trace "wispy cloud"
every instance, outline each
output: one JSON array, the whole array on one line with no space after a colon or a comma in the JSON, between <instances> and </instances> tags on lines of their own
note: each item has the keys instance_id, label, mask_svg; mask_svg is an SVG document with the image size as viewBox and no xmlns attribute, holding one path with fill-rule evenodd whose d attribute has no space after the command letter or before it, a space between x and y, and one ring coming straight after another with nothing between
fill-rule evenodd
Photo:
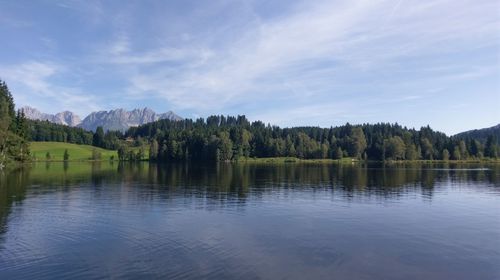
<instances>
[{"instance_id":1,"label":"wispy cloud","mask_svg":"<svg viewBox=\"0 0 500 280\"><path fill-rule=\"evenodd\" d=\"M36 22L39 26L23 36L10 25L0 26L0 30L10 31L0 53L0 75L16 88L16 99L25 104L35 99L48 109L49 103L83 112L99 107L120 106L152 106L159 110L172 109L186 115L205 115L217 113L238 113L284 125L315 123L326 125L347 121L353 122L406 120L416 126L432 120L439 124L449 122L452 112L435 108L436 100L450 108L466 99L477 107L490 108L480 112L483 120L496 116L489 102L500 90L498 66L499 35L498 1L447 0L425 1L410 0L314 1L299 0L271 3L256 1L232 2L222 1L198 2L194 5L185 1L142 1L138 2L86 1L75 0L52 4L43 3L32 9L18 2L4 7L9 21ZM36 37L43 47L29 43ZM434 115L427 117L420 113L426 110ZM420 117L407 118L408 111Z\"/></svg>"},{"instance_id":2,"label":"wispy cloud","mask_svg":"<svg viewBox=\"0 0 500 280\"><path fill-rule=\"evenodd\" d=\"M225 47L208 51L211 55L204 56L203 63L195 63L200 57L184 56L182 50L158 50L140 57L130 57L116 61L139 64L153 61L183 60L187 63L192 62L198 66L193 68L178 68L174 71L167 65L148 71L139 71L130 80L132 85L127 91L137 96L142 92L153 93L170 101L175 107L188 108L221 109L232 104L268 97L278 98L282 96L296 95L289 85L301 83L293 87L317 89L322 93L343 82L342 77L337 77L335 71L339 69L354 72L380 71L384 66L399 63L399 59L417 59L424 56L456 51L471 45L495 45L490 39L496 32L497 23L491 11L496 5L490 2L479 3L467 1L434 1L430 3L418 1L406 1L402 3L391 1L378 1L334 2L327 1L303 5L293 14L272 21L256 20L241 32L238 40L226 43ZM309 71L323 71L327 76L308 76ZM420 65L423 70L430 65Z\"/></svg>"},{"instance_id":3,"label":"wispy cloud","mask_svg":"<svg viewBox=\"0 0 500 280\"><path fill-rule=\"evenodd\" d=\"M58 1L54 4L59 7L80 15L85 17L85 22L90 23L94 25L101 23L106 17L105 13L104 8L100 0L69 0L65 1Z\"/></svg>"},{"instance_id":4,"label":"wispy cloud","mask_svg":"<svg viewBox=\"0 0 500 280\"><path fill-rule=\"evenodd\" d=\"M71 108L78 113L85 113L99 108L97 97L84 92L80 89L56 85L51 79L57 74L65 70L62 66L49 62L32 61L17 65L11 65L4 67L0 67L1 78L7 81L12 91L16 93L16 97L17 105L32 105L32 101L43 99L50 102L39 102L47 104L41 108L47 112L58 112L64 110L64 108Z\"/></svg>"}]
</instances>

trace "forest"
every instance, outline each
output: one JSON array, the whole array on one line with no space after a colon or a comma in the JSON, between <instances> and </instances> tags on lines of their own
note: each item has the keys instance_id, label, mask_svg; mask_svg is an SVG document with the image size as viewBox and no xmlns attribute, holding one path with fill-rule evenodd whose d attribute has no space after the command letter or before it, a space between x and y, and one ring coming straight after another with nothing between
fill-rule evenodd
<instances>
[{"instance_id":1,"label":"forest","mask_svg":"<svg viewBox=\"0 0 500 280\"><path fill-rule=\"evenodd\" d=\"M162 120L131 128L124 133L117 131L104 131L102 127L98 127L95 132L44 121L27 120L21 110L16 113L13 98L5 82L0 82L0 167L11 161L30 161L29 141L48 141L90 145L111 150L117 150L119 160L139 160L144 158L145 148L149 149L149 160L161 162L193 160L224 161L235 161L248 158L291 157L302 159L334 159L351 158L361 160L374 160L378 161L393 160L476 160L487 158L499 158L499 142L494 133L473 137L468 134L451 137L432 129L428 126L417 129L404 127L398 124L383 123L354 125L348 124L329 128L311 127L301 127L283 128L258 121L251 122L244 116L211 116L205 119Z\"/></svg>"},{"instance_id":2,"label":"forest","mask_svg":"<svg viewBox=\"0 0 500 280\"><path fill-rule=\"evenodd\" d=\"M469 137L449 137L428 127L423 127L418 130L405 128L397 124L384 123L355 125L347 124L331 128L309 127L281 128L277 126L266 125L260 121L250 123L245 116L210 116L206 120L201 118L194 121L189 119L179 121L163 120L131 128L124 134L118 131L105 131L100 127L94 132L79 128L56 124L45 121L26 120L28 128L26 133L31 141L51 141L84 144L119 151L119 158L123 160L143 159L144 149L134 149L139 155L133 154L131 147L140 147L149 146L149 156L152 161L206 160L224 161L248 158L285 157L296 157L302 159L341 159L346 157L364 160L466 160L498 157L498 139L493 135L489 135L482 141Z\"/></svg>"},{"instance_id":3,"label":"forest","mask_svg":"<svg viewBox=\"0 0 500 280\"><path fill-rule=\"evenodd\" d=\"M187 119L179 121L162 120L129 129L124 136L129 139L147 139L150 144L150 159L155 161L200 160L228 161L251 157L261 158L270 157L296 157L302 159L339 159L347 157L363 160L463 160L489 158L496 158L498 154L498 140L493 136L488 137L484 143L476 139L465 139L447 136L443 133L432 130L429 126L417 130L387 123L352 125L348 123L344 125L330 128L308 127L281 128L277 126L267 125L260 121L250 123L245 116L211 116L206 119L201 118L194 120Z\"/></svg>"}]
</instances>

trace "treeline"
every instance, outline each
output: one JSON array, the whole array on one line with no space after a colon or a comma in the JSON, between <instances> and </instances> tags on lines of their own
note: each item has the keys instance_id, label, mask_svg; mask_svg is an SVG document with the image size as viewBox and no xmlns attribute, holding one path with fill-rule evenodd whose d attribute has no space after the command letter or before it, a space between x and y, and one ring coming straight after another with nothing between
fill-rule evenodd
<instances>
[{"instance_id":1,"label":"treeline","mask_svg":"<svg viewBox=\"0 0 500 280\"><path fill-rule=\"evenodd\" d=\"M57 142L61 142L86 145L92 145L94 146L112 150L117 150L123 142L123 133L119 131L110 131L104 132L103 127L98 127L95 132L85 130L85 129L77 127L72 127L65 125L52 123L48 121L32 120L27 120L28 132L28 139L38 142L42 141Z\"/></svg>"},{"instance_id":2,"label":"treeline","mask_svg":"<svg viewBox=\"0 0 500 280\"><path fill-rule=\"evenodd\" d=\"M73 127L68 126L59 124L52 123L48 121L34 120L28 120L28 124L29 128L28 131L30 140L38 142L42 141L59 142L63 142L77 144L92 145L93 137L93 133L85 130L81 128Z\"/></svg>"},{"instance_id":3,"label":"treeline","mask_svg":"<svg viewBox=\"0 0 500 280\"><path fill-rule=\"evenodd\" d=\"M386 123L355 125L347 124L342 126L329 128L309 127L283 128L267 125L260 121L250 123L245 116L232 117L212 116L205 119L172 121L162 120L129 129L124 137L148 139L150 144L150 159L156 161L197 160L208 160L225 161L251 157L296 157L304 159L339 159L346 157L368 160L457 160L480 159L485 157L494 158L498 157L498 143L494 137L489 137L485 144L473 139L461 139L449 137L442 133L434 131L428 126L417 130Z\"/></svg>"},{"instance_id":4,"label":"treeline","mask_svg":"<svg viewBox=\"0 0 500 280\"><path fill-rule=\"evenodd\" d=\"M27 133L27 122L24 114L19 110L16 114L13 98L5 82L0 80L0 169L8 163L12 161L25 161L29 160L29 145Z\"/></svg>"}]
</instances>

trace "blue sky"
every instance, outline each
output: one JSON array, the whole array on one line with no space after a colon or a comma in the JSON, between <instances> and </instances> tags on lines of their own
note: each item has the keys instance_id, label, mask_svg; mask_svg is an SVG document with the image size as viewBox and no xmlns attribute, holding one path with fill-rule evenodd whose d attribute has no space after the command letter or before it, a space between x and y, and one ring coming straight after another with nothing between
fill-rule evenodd
<instances>
[{"instance_id":1,"label":"blue sky","mask_svg":"<svg viewBox=\"0 0 500 280\"><path fill-rule=\"evenodd\" d=\"M208 1L16 1L0 0L0 32L2 39L0 46L0 78L7 82L18 106L30 105L48 113L70 110L84 116L92 111L122 107L129 109L148 106L158 112L172 110L184 117L193 118L217 114L245 114L252 120L259 120L283 126L310 125L327 127L347 123L397 122L410 127L430 126L450 134L469 129L487 127L500 123L500 2L463 0L411 1L263 1L214 0Z\"/></svg>"}]
</instances>

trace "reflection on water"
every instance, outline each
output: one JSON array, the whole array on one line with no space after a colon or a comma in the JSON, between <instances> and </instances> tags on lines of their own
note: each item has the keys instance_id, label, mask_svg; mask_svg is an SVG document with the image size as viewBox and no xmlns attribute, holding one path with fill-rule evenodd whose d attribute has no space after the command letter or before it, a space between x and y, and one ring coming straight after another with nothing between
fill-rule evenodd
<instances>
[{"instance_id":1,"label":"reflection on water","mask_svg":"<svg viewBox=\"0 0 500 280\"><path fill-rule=\"evenodd\" d=\"M500 168L495 165L388 165L283 164L279 165L249 164L123 164L103 162L99 163L45 163L3 172L0 176L0 279L98 278L107 277L149 278L282 278L303 279L308 278L409 279L492 279L500 277Z\"/></svg>"}]
</instances>

